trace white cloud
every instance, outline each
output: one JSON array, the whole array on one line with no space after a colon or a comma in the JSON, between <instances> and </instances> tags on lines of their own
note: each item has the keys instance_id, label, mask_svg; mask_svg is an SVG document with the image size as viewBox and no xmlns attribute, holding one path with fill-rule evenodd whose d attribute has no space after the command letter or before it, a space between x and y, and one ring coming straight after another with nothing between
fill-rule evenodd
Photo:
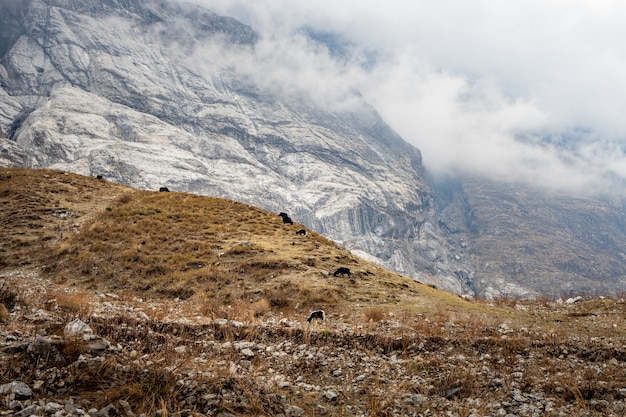
<instances>
[{"instance_id":1,"label":"white cloud","mask_svg":"<svg viewBox=\"0 0 626 417\"><path fill-rule=\"evenodd\" d=\"M513 0L504 2L496 0L386 1L319 1L260 0L249 2L230 0L194 0L218 13L235 16L265 35L253 62L239 60L239 70L253 69L259 82L288 91L302 88L312 92L318 103L339 103L354 90L361 91L394 129L423 152L425 165L435 173L466 171L513 181L530 181L565 189L580 187L597 189L608 179L626 180L626 118L622 114L626 101L626 4L620 1L554 0ZM336 62L329 54L294 35L294 30L305 25L338 33L357 44L380 51L383 58L368 71L357 65ZM564 148L542 140L542 136L577 139Z\"/></svg>"}]
</instances>

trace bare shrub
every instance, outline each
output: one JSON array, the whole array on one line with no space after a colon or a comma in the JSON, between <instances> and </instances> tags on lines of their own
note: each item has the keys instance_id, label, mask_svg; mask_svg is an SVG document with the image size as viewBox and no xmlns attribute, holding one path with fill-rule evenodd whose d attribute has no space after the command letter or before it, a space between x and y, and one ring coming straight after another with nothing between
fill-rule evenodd
<instances>
[{"instance_id":1,"label":"bare shrub","mask_svg":"<svg viewBox=\"0 0 626 417\"><path fill-rule=\"evenodd\" d=\"M57 307L62 311L68 313L74 317L87 315L90 311L90 298L87 294L83 293L59 292L51 296L56 300Z\"/></svg>"},{"instance_id":2,"label":"bare shrub","mask_svg":"<svg viewBox=\"0 0 626 417\"><path fill-rule=\"evenodd\" d=\"M265 298L262 299L257 301L253 303L251 307L254 317L261 317L268 313L271 309L270 301Z\"/></svg>"},{"instance_id":3,"label":"bare shrub","mask_svg":"<svg viewBox=\"0 0 626 417\"><path fill-rule=\"evenodd\" d=\"M378 306L373 306L366 309L365 308L364 314L365 320L369 322L369 321L377 323L384 319L385 314L385 310L382 307Z\"/></svg>"},{"instance_id":4,"label":"bare shrub","mask_svg":"<svg viewBox=\"0 0 626 417\"><path fill-rule=\"evenodd\" d=\"M0 323L8 323L10 316L9 312L5 306L4 304L0 303Z\"/></svg>"},{"instance_id":5,"label":"bare shrub","mask_svg":"<svg viewBox=\"0 0 626 417\"><path fill-rule=\"evenodd\" d=\"M6 281L0 281L0 304L3 304L9 311L14 309L13 308L17 305L18 301L18 296L16 291L12 288L9 285Z\"/></svg>"},{"instance_id":6,"label":"bare shrub","mask_svg":"<svg viewBox=\"0 0 626 417\"><path fill-rule=\"evenodd\" d=\"M122 195L116 200L116 203L120 206L128 203L132 201L133 199L133 197L131 193L126 193Z\"/></svg>"}]
</instances>

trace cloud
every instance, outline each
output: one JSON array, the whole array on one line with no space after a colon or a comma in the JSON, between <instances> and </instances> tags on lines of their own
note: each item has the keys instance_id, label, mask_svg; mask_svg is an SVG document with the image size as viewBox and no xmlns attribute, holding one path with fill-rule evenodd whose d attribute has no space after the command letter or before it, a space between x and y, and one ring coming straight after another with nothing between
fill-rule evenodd
<instances>
[{"instance_id":1,"label":"cloud","mask_svg":"<svg viewBox=\"0 0 626 417\"><path fill-rule=\"evenodd\" d=\"M238 70L247 72L261 84L287 92L302 89L310 92L318 103L329 105L348 102L353 91L359 91L404 138L422 151L425 165L436 174L469 172L509 181L527 181L565 190L601 189L626 182L626 119L622 114L626 104L626 24L626 4L619 1L590 2L581 0L567 1L515 0L503 2L497 0L387 1L335 1L297 2L281 0L247 2L232 0L194 0L218 13L233 16L249 24L263 35L253 57L237 56ZM357 49L351 60L339 61L326 50L307 41L297 30L304 26L334 32L361 48L378 51L378 60L374 66L362 66Z\"/></svg>"}]
</instances>

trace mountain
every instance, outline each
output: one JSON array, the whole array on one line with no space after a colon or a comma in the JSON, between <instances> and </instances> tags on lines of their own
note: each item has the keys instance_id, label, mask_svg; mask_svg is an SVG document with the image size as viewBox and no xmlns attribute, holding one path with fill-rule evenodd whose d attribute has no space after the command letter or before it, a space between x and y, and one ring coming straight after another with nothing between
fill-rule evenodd
<instances>
[{"instance_id":1,"label":"mountain","mask_svg":"<svg viewBox=\"0 0 626 417\"><path fill-rule=\"evenodd\" d=\"M626 286L626 221L624 200L617 196L613 198L569 195L556 192L547 192L538 187L519 184L512 186L466 176L462 181L452 180L441 182L436 186L439 211L439 225L452 251L466 267L457 270L458 278L465 281L475 294L488 298L502 296L546 296L556 298L583 294L588 295L620 294Z\"/></svg>"},{"instance_id":2,"label":"mountain","mask_svg":"<svg viewBox=\"0 0 626 417\"><path fill-rule=\"evenodd\" d=\"M4 159L10 164L33 167L51 167L91 175L102 175L109 180L153 190L161 186L219 197L229 197L277 212L286 211L296 220L358 252L406 274L419 278L424 270L435 274L444 252L441 239L436 235L433 198L424 174L419 151L404 142L359 96L350 110L326 111L299 94L281 97L263 90L221 62L205 60L203 69L192 63L195 52L217 39L251 54L257 37L249 27L194 6L143 1L73 2L35 0L24 2L3 1L0 125L9 139L2 141ZM443 286L459 291L453 277Z\"/></svg>"},{"instance_id":3,"label":"mountain","mask_svg":"<svg viewBox=\"0 0 626 417\"><path fill-rule=\"evenodd\" d=\"M138 190L96 178L48 169L0 168L0 215L5 233L0 234L0 391L3 416L224 416L364 416L415 415L620 416L626 408L626 347L624 343L626 304L623 299L568 300L560 303L544 300L469 300L422 284L367 262L311 230L300 236L293 232L303 226L286 224L274 213L235 201L187 193ZM324 320L306 321L319 308L324 310ZM333 273L340 266L349 267L352 273L344 277Z\"/></svg>"},{"instance_id":4,"label":"mountain","mask_svg":"<svg viewBox=\"0 0 626 417\"><path fill-rule=\"evenodd\" d=\"M237 200L275 212L287 212L297 222L333 240L361 256L397 272L450 291L481 296L619 292L625 289L622 246L626 236L622 201L552 196L541 190L505 185L469 177L435 183L426 173L419 150L403 141L355 91L335 103L334 98L313 96L296 85L276 85L280 76L265 80L257 70L264 40L250 27L190 3L149 0L30 0L24 1L0 0L0 166L62 169L152 191L160 187ZM333 57L348 53L352 46L329 33L307 28L300 34L326 48Z\"/></svg>"}]
</instances>

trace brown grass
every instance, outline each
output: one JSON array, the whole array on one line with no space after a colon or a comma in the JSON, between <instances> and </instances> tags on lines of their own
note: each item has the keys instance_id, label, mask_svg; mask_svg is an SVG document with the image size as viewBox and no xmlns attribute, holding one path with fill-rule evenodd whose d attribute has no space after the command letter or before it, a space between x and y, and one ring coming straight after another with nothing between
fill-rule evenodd
<instances>
[{"instance_id":1,"label":"brown grass","mask_svg":"<svg viewBox=\"0 0 626 417\"><path fill-rule=\"evenodd\" d=\"M84 292L79 292L59 291L55 293L48 293L47 296L50 300L55 302L57 308L63 312L75 317L81 317L86 316L92 312L90 307L91 301L90 295Z\"/></svg>"},{"instance_id":2,"label":"brown grass","mask_svg":"<svg viewBox=\"0 0 626 417\"><path fill-rule=\"evenodd\" d=\"M484 327L503 323L540 326L560 337L568 333L559 323L567 322L592 337L626 330L621 314L609 300L598 300L572 306L567 317L548 311L549 300L540 300L524 309L515 309L520 300L468 301L383 269L355 256L312 230L305 236L294 235L303 225L285 225L277 214L234 201L176 192L168 193L141 191L104 181L59 171L9 168L0 170L0 216L5 232L0 237L0 270L30 269L40 271L53 282L78 288L77 294L60 297L59 305L73 314L82 314L89 310L89 302L78 294L96 291L120 293L127 297L151 297L182 302L187 310L209 317L226 315L257 318L272 312L295 312L321 308L359 313L359 320L380 322L389 311L402 311L400 320L422 333L433 335L445 333L447 325L462 327L478 336ZM10 312L19 297L15 292L3 293L0 287L0 298ZM339 266L348 266L354 273L352 277L333 277L332 272ZM155 316L164 316L170 313L154 311ZM425 317L412 323L411 317ZM602 317L606 322L599 322L594 317Z\"/></svg>"},{"instance_id":3,"label":"brown grass","mask_svg":"<svg viewBox=\"0 0 626 417\"><path fill-rule=\"evenodd\" d=\"M296 236L295 231L303 225L286 226L278 215L239 202L183 193L162 193L134 190L110 183L63 172L44 170L3 169L0 173L2 187L0 191L2 218L7 220L6 250L0 254L0 267L39 267L55 282L84 286L92 290L122 292L128 295L157 297L203 303L206 315L223 314L223 306L243 302L258 315L265 314L267 307L254 303L264 299L271 310L333 307L340 308L340 304L358 302L368 305L397 304L399 291L409 296L403 300L412 309L427 309L429 304L462 303L454 297L390 272L364 261L311 230L306 236ZM332 272L339 266L349 266L355 273L351 278L333 277ZM77 312L82 308L67 300L66 307Z\"/></svg>"},{"instance_id":4,"label":"brown grass","mask_svg":"<svg viewBox=\"0 0 626 417\"><path fill-rule=\"evenodd\" d=\"M379 322L384 318L385 314L385 312L383 308L379 306L371 306L373 307L366 308L364 311L364 317L366 321Z\"/></svg>"}]
</instances>

